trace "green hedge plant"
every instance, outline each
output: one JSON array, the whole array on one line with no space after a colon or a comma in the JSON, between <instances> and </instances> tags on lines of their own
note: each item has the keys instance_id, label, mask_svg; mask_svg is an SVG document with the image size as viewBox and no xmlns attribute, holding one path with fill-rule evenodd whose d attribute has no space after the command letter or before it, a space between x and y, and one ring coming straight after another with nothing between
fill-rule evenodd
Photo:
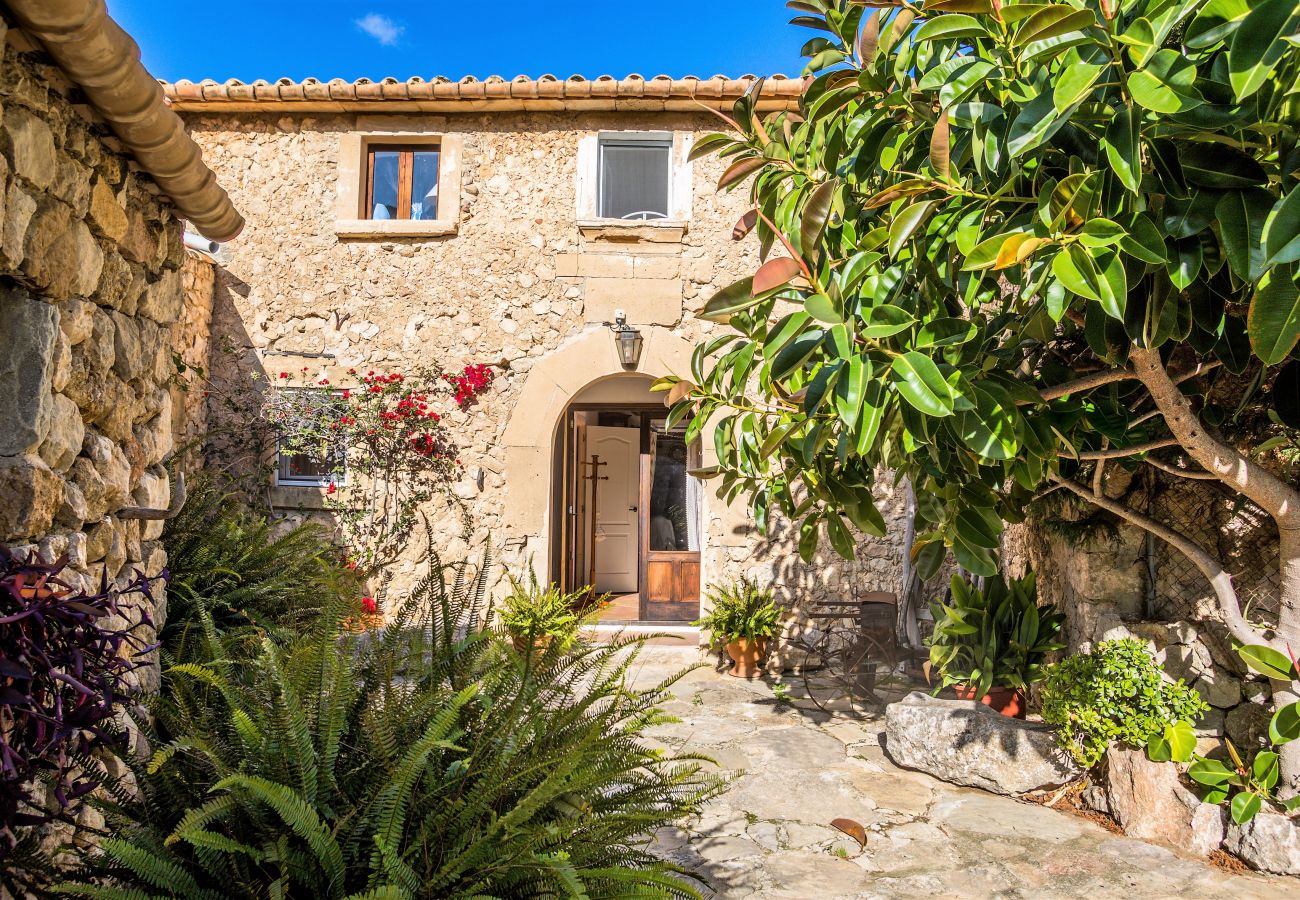
<instances>
[{"instance_id":1,"label":"green hedge plant","mask_svg":"<svg viewBox=\"0 0 1300 900\"><path fill-rule=\"evenodd\" d=\"M1143 643L1133 637L1100 642L1089 652L1069 656L1047 667L1041 691L1043 722L1056 727L1057 742L1081 767L1090 768L1099 762L1111 744L1120 743L1136 749L1150 748L1152 757L1170 759L1159 750L1161 743L1172 740L1176 747L1184 747L1192 725L1210 709L1197 692L1180 680L1172 683L1162 679L1162 671Z\"/></svg>"},{"instance_id":2,"label":"green hedge plant","mask_svg":"<svg viewBox=\"0 0 1300 900\"><path fill-rule=\"evenodd\" d=\"M1300 808L1300 797L1283 798L1278 795L1281 748L1300 738L1300 703L1290 703L1279 707L1271 718L1267 736L1270 744L1245 760L1231 741L1225 738L1227 761L1197 756L1190 766L1187 774L1201 787L1203 801L1211 803L1227 803L1234 821L1241 825L1253 818L1266 806L1289 814ZM1277 682L1290 684L1300 680L1300 669L1291 653L1284 654L1263 645L1246 645L1237 651L1249 668Z\"/></svg>"},{"instance_id":3,"label":"green hedge plant","mask_svg":"<svg viewBox=\"0 0 1300 900\"><path fill-rule=\"evenodd\" d=\"M1030 572L1025 577L1008 582L1000 575L985 579L983 586L978 587L957 574L951 578L949 603L932 603L935 628L929 640L931 672L941 677L935 691L954 684L970 685L975 691L978 700L994 688L1026 689L1041 680L1046 655L1065 646L1057 641L1065 618L1050 605L1038 606L1035 576Z\"/></svg>"}]
</instances>

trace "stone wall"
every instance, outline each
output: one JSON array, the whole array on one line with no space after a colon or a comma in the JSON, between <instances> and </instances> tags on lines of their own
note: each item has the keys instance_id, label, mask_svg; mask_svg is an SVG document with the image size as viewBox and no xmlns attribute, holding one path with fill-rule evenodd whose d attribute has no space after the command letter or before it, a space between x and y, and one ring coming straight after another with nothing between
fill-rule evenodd
<instances>
[{"instance_id":1,"label":"stone wall","mask_svg":"<svg viewBox=\"0 0 1300 900\"><path fill-rule=\"evenodd\" d=\"M470 363L490 363L497 371L495 385L470 414L452 412L464 463L482 475L456 487L472 511L474 539L490 536L512 566L546 558L543 529L516 525L520 504L545 504L545 489L523 499L530 481L545 487L550 465L544 450L556 420L529 423L539 448L528 466L508 463L507 426L518 410L531 373L575 341L596 332L613 372L618 370L603 324L621 306L652 347L660 334L690 346L722 327L694 317L711 294L757 268L757 241L732 242L730 232L747 205L744 190L720 195L714 188L724 166L711 156L694 162L686 233L664 240L620 241L578 225L580 145L601 130L646 130L697 136L716 130L717 120L706 114L537 112L383 117L383 129L440 131L457 138L460 208L455 235L415 237L337 234L336 202L340 180L355 173L356 160L339 158L366 123L351 115L186 115L191 133L250 225L218 272L212 341L229 351L214 353L213 382L213 464L228 468L235 458L269 469L267 460L222 424L230 397L252 398L254 378L277 372L404 369L429 361L453 370ZM779 586L783 601L796 604L822 591L843 597L862 590L897 589L901 571L902 497L883 485L880 496L892 529L889 541L865 541L857 562L840 562L829 549L810 567L797 562L792 530L777 523L773 541L759 540L743 504L726 509L705 486L704 582L725 581L746 573ZM469 553L458 523L450 520L435 542L448 559ZM310 488L273 492L284 512L320 505ZM398 564L398 587L419 568L422 546ZM560 385L570 396L584 384Z\"/></svg>"},{"instance_id":2,"label":"stone wall","mask_svg":"<svg viewBox=\"0 0 1300 900\"><path fill-rule=\"evenodd\" d=\"M1071 652L1098 641L1131 636L1143 639L1169 677L1184 680L1201 694L1212 709L1197 729L1203 753L1220 746L1225 736L1248 753L1263 746L1270 714L1271 690L1266 680L1248 671L1232 648L1233 641L1221 624L1209 583L1189 577L1187 565L1171 565L1179 552L1159 541L1149 542L1143 530L1111 519L1107 514L1073 505L1059 514L1058 522L1096 520L1096 526L1072 532L1058 524L1032 523L1014 532L1012 554L1039 574L1040 598L1057 604L1067 616L1066 637ZM1153 495L1152 506L1163 522L1214 547L1267 549L1270 536L1275 549L1277 532L1264 522L1239 527L1216 537L1205 524L1216 520L1222 492L1213 485L1181 483L1172 487L1175 499L1162 490ZM1268 580L1263 573L1234 566L1231 552L1222 554L1236 582L1248 590ZM1119 493L1130 503L1145 501L1131 492L1150 487L1125 484ZM1251 618L1269 615L1267 606L1252 608Z\"/></svg>"},{"instance_id":3,"label":"stone wall","mask_svg":"<svg viewBox=\"0 0 1300 900\"><path fill-rule=\"evenodd\" d=\"M202 444L208 430L208 406L207 375L211 360L210 330L213 313L216 263L210 256L187 250L181 270L182 312L172 326L167 345L173 356L175 372L168 386L171 407L173 439L180 465L189 473L202 466Z\"/></svg>"},{"instance_id":4,"label":"stone wall","mask_svg":"<svg viewBox=\"0 0 1300 900\"><path fill-rule=\"evenodd\" d=\"M162 463L172 451L172 405L166 384L173 370L168 345L170 330L182 309L182 228L148 178L134 169L103 126L85 118L59 73L32 55L20 53L7 41L0 72L0 343L0 405L6 420L0 431L0 541L23 552L35 549L47 562L67 554L65 579L88 590L97 589L103 576L120 585L128 582L134 569L156 576L166 564L160 537L163 524L120 519L114 513L126 505L167 506L168 477ZM158 684L157 663L136 672L143 688ZM165 593L160 590L151 617L159 624L165 613Z\"/></svg>"}]
</instances>

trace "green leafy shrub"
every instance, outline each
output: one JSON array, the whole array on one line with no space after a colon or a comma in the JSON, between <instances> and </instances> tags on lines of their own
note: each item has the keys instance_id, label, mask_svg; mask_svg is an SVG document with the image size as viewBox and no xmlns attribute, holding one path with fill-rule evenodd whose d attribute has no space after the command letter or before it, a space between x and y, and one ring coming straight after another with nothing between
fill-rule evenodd
<instances>
[{"instance_id":1,"label":"green leafy shrub","mask_svg":"<svg viewBox=\"0 0 1300 900\"><path fill-rule=\"evenodd\" d=\"M1271 719L1268 730L1269 746L1256 752L1247 763L1229 739L1225 741L1229 762L1198 756L1188 769L1188 775L1200 786L1203 802L1217 804L1227 802L1233 819L1238 824L1243 824L1258 814L1265 804L1289 814L1300 808L1300 795L1284 799L1278 796L1277 790L1280 774L1280 747L1300 738L1300 702L1278 707ZM1292 683L1300 680L1300 670L1293 657L1263 645L1249 645L1238 648L1238 652L1248 667L1277 681Z\"/></svg>"},{"instance_id":2,"label":"green leafy shrub","mask_svg":"<svg viewBox=\"0 0 1300 900\"><path fill-rule=\"evenodd\" d=\"M250 511L235 494L226 492L211 477L193 480L188 498L180 514L168 524L163 536L170 574L167 622L160 636L165 650L175 658L185 657L189 641L198 639L200 616L205 611L218 633L228 634L291 629L308 624L332 598L358 597L362 588L355 575L340 564L340 552L325 529L310 523L282 531L262 516Z\"/></svg>"},{"instance_id":3,"label":"green leafy shrub","mask_svg":"<svg viewBox=\"0 0 1300 900\"><path fill-rule=\"evenodd\" d=\"M1194 722L1202 718L1209 708L1198 693L1182 681L1171 683L1162 680L1162 671L1141 641L1131 638L1099 642L1090 653L1074 655L1048 666L1042 689L1042 720L1057 728L1057 741L1082 767L1091 767L1099 761L1111 743L1116 741L1138 749L1165 735L1167 727L1184 721Z\"/></svg>"},{"instance_id":4,"label":"green leafy shrub","mask_svg":"<svg viewBox=\"0 0 1300 900\"><path fill-rule=\"evenodd\" d=\"M1065 618L1050 605L1038 607L1035 575L1031 573L1020 579L1007 582L1000 575L987 578L981 590L955 574L951 581L951 604L932 603L935 627L929 642L931 667L942 677L936 691L952 684L965 684L975 688L977 698L982 698L994 687L1024 689L1042 679L1044 661L1048 653L1065 647L1057 641Z\"/></svg>"},{"instance_id":5,"label":"green leafy shrub","mask_svg":"<svg viewBox=\"0 0 1300 900\"><path fill-rule=\"evenodd\" d=\"M650 853L645 842L654 829L692 814L726 786L722 777L705 772L701 758L667 753L646 743L645 730L666 719L658 710L674 678L644 690L627 685L624 675L641 646L634 640L545 650L546 666L521 666L491 627L485 600L487 559L481 567L437 565L379 633L347 634L338 625L352 608L333 602L305 635L281 645L264 638L256 655L236 661L201 610L208 660L174 667L165 674L165 695L154 711L167 735L148 764L133 767L139 796L110 783L114 801L102 803L108 832L66 892L105 898L159 894L189 898L629 897L694 896L675 868Z\"/></svg>"},{"instance_id":6,"label":"green leafy shrub","mask_svg":"<svg viewBox=\"0 0 1300 900\"><path fill-rule=\"evenodd\" d=\"M554 584L542 587L534 573L530 568L527 584L507 573L512 589L494 609L496 618L512 637L530 642L545 638L573 639L580 627L599 610L603 598L598 598L595 603L589 603L590 589L585 587L567 594Z\"/></svg>"},{"instance_id":7,"label":"green leafy shrub","mask_svg":"<svg viewBox=\"0 0 1300 900\"><path fill-rule=\"evenodd\" d=\"M743 578L730 586L711 585L707 595L711 607L709 614L692 624L710 631L712 645L719 646L740 639L769 638L775 634L780 610L774 603L772 590L761 588L752 579Z\"/></svg>"}]
</instances>

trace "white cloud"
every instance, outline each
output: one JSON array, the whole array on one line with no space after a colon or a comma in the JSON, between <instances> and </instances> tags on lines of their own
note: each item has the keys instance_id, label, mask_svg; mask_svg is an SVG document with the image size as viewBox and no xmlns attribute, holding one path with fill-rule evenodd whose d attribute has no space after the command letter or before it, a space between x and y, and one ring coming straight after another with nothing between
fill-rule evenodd
<instances>
[{"instance_id":1,"label":"white cloud","mask_svg":"<svg viewBox=\"0 0 1300 900\"><path fill-rule=\"evenodd\" d=\"M372 37L385 46L394 46L405 29L386 16L376 13L370 13L359 19L355 23L358 28Z\"/></svg>"}]
</instances>

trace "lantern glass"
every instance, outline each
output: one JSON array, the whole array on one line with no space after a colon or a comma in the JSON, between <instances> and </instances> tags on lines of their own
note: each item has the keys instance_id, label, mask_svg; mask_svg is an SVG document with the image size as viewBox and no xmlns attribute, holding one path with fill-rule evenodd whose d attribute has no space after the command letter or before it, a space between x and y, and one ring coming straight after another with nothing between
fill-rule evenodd
<instances>
[{"instance_id":1,"label":"lantern glass","mask_svg":"<svg viewBox=\"0 0 1300 900\"><path fill-rule=\"evenodd\" d=\"M620 361L625 368L635 368L639 362L643 341L641 334L635 329L629 328L618 333L617 344Z\"/></svg>"}]
</instances>

